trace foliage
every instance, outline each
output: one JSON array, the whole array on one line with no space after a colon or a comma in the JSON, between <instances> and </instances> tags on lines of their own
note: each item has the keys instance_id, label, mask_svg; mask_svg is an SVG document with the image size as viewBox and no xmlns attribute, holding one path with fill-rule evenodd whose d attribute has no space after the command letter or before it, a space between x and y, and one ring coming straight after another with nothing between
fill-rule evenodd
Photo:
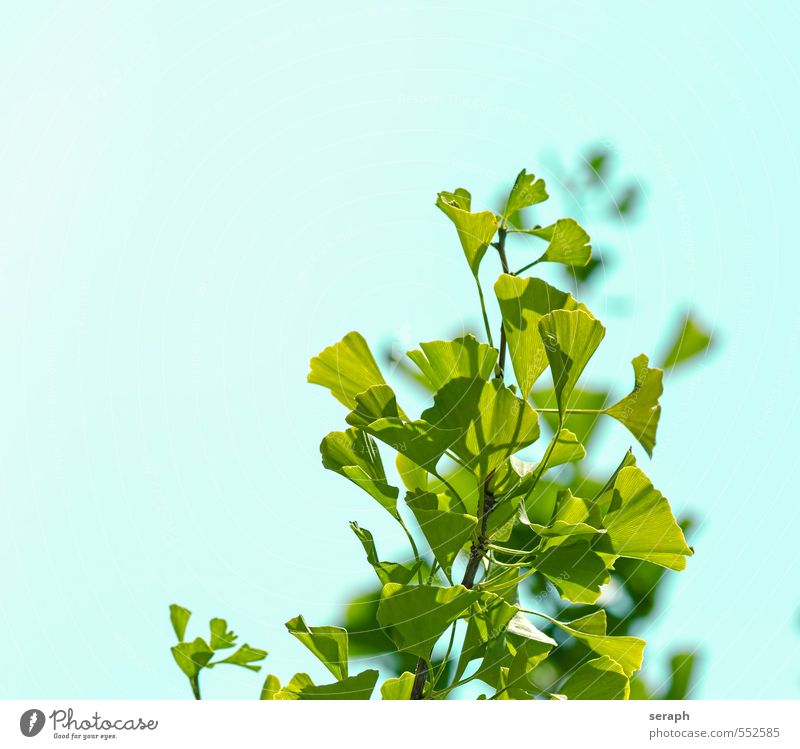
<instances>
[{"instance_id":1,"label":"foliage","mask_svg":"<svg viewBox=\"0 0 800 749\"><path fill-rule=\"evenodd\" d=\"M601 595L614 574L632 563L649 570L682 569L692 552L663 495L654 488L629 451L603 484L579 470L597 419L605 415L617 420L652 455L661 408L662 376L643 353L633 359L633 390L609 406L607 395L580 388L580 378L606 333L603 325L581 301L526 272L540 263L558 263L574 269L591 265L591 238L574 219L559 219L547 226L526 226L525 210L548 199L545 182L524 170L518 175L501 212L472 211L471 194L463 188L439 194L436 204L452 223L477 288L486 341L471 335L424 343L408 354L414 378L432 394L432 404L415 419L406 414L362 336L353 331L312 359L308 381L326 387L347 409L345 430L331 432L320 443L323 466L347 478L376 501L399 524L410 545L407 559L382 561L373 535L354 521L351 525L379 582L380 594L353 603L352 627L308 626L300 615L285 625L329 670L336 681L317 686L306 673L298 673L283 687L276 675L267 676L261 699L369 699L378 683L378 670L349 675L350 642L356 653L393 652L393 675L379 687L382 699L442 699L459 695L466 683L480 683L489 699L624 699L638 695L634 675L642 666L645 641L616 631L613 612L606 613ZM195 687L200 669L214 666L212 644L182 642L186 622L175 628L181 650L174 656ZM502 318L496 347L479 271L491 248L502 272L493 286ZM536 237L544 245L531 262L511 273L505 244L515 237ZM568 609L585 608L577 617L533 608L526 600L552 585ZM383 454L392 452L403 492L387 475ZM688 655L677 666L685 683L691 676L692 660ZM680 347L667 356L671 366L681 361ZM540 381L549 368L549 386Z\"/></svg>"}]
</instances>

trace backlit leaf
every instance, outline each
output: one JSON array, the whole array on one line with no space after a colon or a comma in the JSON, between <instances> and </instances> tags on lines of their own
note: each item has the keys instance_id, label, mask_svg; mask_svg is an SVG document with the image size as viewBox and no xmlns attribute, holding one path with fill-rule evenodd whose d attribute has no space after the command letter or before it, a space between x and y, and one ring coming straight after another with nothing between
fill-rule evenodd
<instances>
[{"instance_id":1,"label":"backlit leaf","mask_svg":"<svg viewBox=\"0 0 800 749\"><path fill-rule=\"evenodd\" d=\"M415 678L415 674L408 672L404 672L399 677L386 680L380 689L383 700L410 700Z\"/></svg>"},{"instance_id":2,"label":"backlit leaf","mask_svg":"<svg viewBox=\"0 0 800 749\"><path fill-rule=\"evenodd\" d=\"M571 700L627 700L630 693L630 681L621 665L607 655L587 662L571 673L563 685L559 688L559 692Z\"/></svg>"},{"instance_id":3,"label":"backlit leaf","mask_svg":"<svg viewBox=\"0 0 800 749\"><path fill-rule=\"evenodd\" d=\"M663 374L662 370L648 367L649 361L647 355L641 354L632 360L635 378L634 389L619 402L606 409L605 413L615 418L627 428L651 457L656 443L656 433L661 411L661 407L658 400L663 392L662 380Z\"/></svg>"},{"instance_id":4,"label":"backlit leaf","mask_svg":"<svg viewBox=\"0 0 800 749\"><path fill-rule=\"evenodd\" d=\"M541 552L532 559L531 564L554 585L562 597L575 603L593 604L599 597L601 587L611 579L606 560L597 553L589 541L579 540L572 543L558 545Z\"/></svg>"},{"instance_id":5,"label":"backlit leaf","mask_svg":"<svg viewBox=\"0 0 800 749\"><path fill-rule=\"evenodd\" d=\"M383 587L377 615L380 626L385 629L400 650L428 659L434 644L451 623L460 617L479 598L480 592L458 585L447 588L432 586L406 586L390 583Z\"/></svg>"},{"instance_id":6,"label":"backlit leaf","mask_svg":"<svg viewBox=\"0 0 800 749\"><path fill-rule=\"evenodd\" d=\"M238 648L233 654L224 659L211 664L214 666L222 664L228 664L240 666L256 672L260 670L260 666L251 665L266 658L268 654L267 651L251 647L247 643Z\"/></svg>"},{"instance_id":7,"label":"backlit leaf","mask_svg":"<svg viewBox=\"0 0 800 749\"><path fill-rule=\"evenodd\" d=\"M497 230L497 218L490 210L477 213L469 213L469 193L460 188L454 193L441 192L437 197L436 206L446 214L456 227L463 251L474 276L477 278L480 263Z\"/></svg>"},{"instance_id":8,"label":"backlit leaf","mask_svg":"<svg viewBox=\"0 0 800 749\"><path fill-rule=\"evenodd\" d=\"M399 518L396 506L398 489L388 484L379 452L371 437L359 429L351 428L344 432L332 432L325 437L320 446L323 466L348 478L362 488L374 498L395 518Z\"/></svg>"},{"instance_id":9,"label":"backlit leaf","mask_svg":"<svg viewBox=\"0 0 800 749\"><path fill-rule=\"evenodd\" d=\"M186 628L191 615L191 611L176 604L170 604L170 618L174 631L179 642L184 640Z\"/></svg>"},{"instance_id":10,"label":"backlit leaf","mask_svg":"<svg viewBox=\"0 0 800 749\"><path fill-rule=\"evenodd\" d=\"M237 636L234 632L227 629L227 623L225 619L215 618L210 621L210 640L209 645L214 650L230 648L234 646Z\"/></svg>"},{"instance_id":11,"label":"backlit leaf","mask_svg":"<svg viewBox=\"0 0 800 749\"><path fill-rule=\"evenodd\" d=\"M285 623L287 630L310 650L338 680L346 679L348 675L348 633L344 628L333 626L320 626L308 627L301 614Z\"/></svg>"},{"instance_id":12,"label":"backlit leaf","mask_svg":"<svg viewBox=\"0 0 800 749\"><path fill-rule=\"evenodd\" d=\"M202 638L198 637L193 642L181 642L170 649L177 664L186 675L190 679L196 676L202 668L206 667L213 656L214 652Z\"/></svg>"},{"instance_id":13,"label":"backlit leaf","mask_svg":"<svg viewBox=\"0 0 800 749\"><path fill-rule=\"evenodd\" d=\"M542 318L539 322L539 329L550 365L559 412L562 416L566 410L572 391L585 367L605 335L605 329L599 321L583 310L555 310Z\"/></svg>"},{"instance_id":14,"label":"backlit leaf","mask_svg":"<svg viewBox=\"0 0 800 749\"><path fill-rule=\"evenodd\" d=\"M266 678L260 696L260 700L273 700L276 693L280 691L281 687L279 678L273 674L269 674Z\"/></svg>"},{"instance_id":15,"label":"backlit leaf","mask_svg":"<svg viewBox=\"0 0 800 749\"><path fill-rule=\"evenodd\" d=\"M586 309L569 294L555 288L538 278L524 278L502 273L497 280L494 287L501 311L508 345L508 351L522 398L527 398L533 385L548 366L548 358L537 326L542 317L557 309Z\"/></svg>"},{"instance_id":16,"label":"backlit leaf","mask_svg":"<svg viewBox=\"0 0 800 749\"><path fill-rule=\"evenodd\" d=\"M294 676L287 685L274 695L274 700L366 700L370 699L379 675L377 670L366 670L357 675L326 685L315 685L308 674L301 673Z\"/></svg>"},{"instance_id":17,"label":"backlit leaf","mask_svg":"<svg viewBox=\"0 0 800 749\"><path fill-rule=\"evenodd\" d=\"M328 388L335 398L351 409L355 407L355 396L373 386L386 383L365 339L357 332L349 332L338 342L326 348L317 356L311 359L307 381Z\"/></svg>"},{"instance_id":18,"label":"backlit leaf","mask_svg":"<svg viewBox=\"0 0 800 749\"><path fill-rule=\"evenodd\" d=\"M367 559L374 569L382 585L391 582L404 584L410 581L419 570L420 562L409 566L392 562L380 561L377 552L376 547L372 533L354 522L349 525L361 542L367 555Z\"/></svg>"},{"instance_id":19,"label":"backlit leaf","mask_svg":"<svg viewBox=\"0 0 800 749\"><path fill-rule=\"evenodd\" d=\"M553 262L576 267L582 267L587 265L591 259L592 249L588 233L573 219L558 219L555 224L546 227L529 229L525 233L547 240L549 244L537 262Z\"/></svg>"},{"instance_id":20,"label":"backlit leaf","mask_svg":"<svg viewBox=\"0 0 800 749\"><path fill-rule=\"evenodd\" d=\"M492 375L499 351L488 345L480 342L472 335L467 335L451 341L435 341L420 344L420 350L412 350L406 354L414 362L426 379L433 391L437 391L452 379L463 378L488 380Z\"/></svg>"},{"instance_id":21,"label":"backlit leaf","mask_svg":"<svg viewBox=\"0 0 800 749\"><path fill-rule=\"evenodd\" d=\"M548 200L544 179L538 179L532 174L523 169L518 175L508 197L503 214L505 218L526 208Z\"/></svg>"}]
</instances>

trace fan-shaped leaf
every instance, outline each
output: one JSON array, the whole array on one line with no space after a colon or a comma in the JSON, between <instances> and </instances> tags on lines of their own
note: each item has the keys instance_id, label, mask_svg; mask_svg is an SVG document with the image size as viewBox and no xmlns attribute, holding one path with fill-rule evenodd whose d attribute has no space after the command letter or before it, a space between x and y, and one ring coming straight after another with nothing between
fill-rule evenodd
<instances>
[{"instance_id":1,"label":"fan-shaped leaf","mask_svg":"<svg viewBox=\"0 0 800 749\"><path fill-rule=\"evenodd\" d=\"M560 693L572 700L627 700L630 694L630 680L619 663L606 655L587 662L576 669L559 689Z\"/></svg>"},{"instance_id":2,"label":"fan-shaped leaf","mask_svg":"<svg viewBox=\"0 0 800 749\"><path fill-rule=\"evenodd\" d=\"M480 342L472 335L467 335L451 341L435 341L420 344L420 350L410 350L407 354L423 374L433 391L437 391L452 379L464 378L488 380L491 376L499 353L495 348Z\"/></svg>"},{"instance_id":3,"label":"fan-shaped leaf","mask_svg":"<svg viewBox=\"0 0 800 749\"><path fill-rule=\"evenodd\" d=\"M285 623L287 630L310 650L339 681L348 678L348 634L346 629L334 626L326 626L308 627L301 614Z\"/></svg>"},{"instance_id":4,"label":"fan-shaped leaf","mask_svg":"<svg viewBox=\"0 0 800 749\"><path fill-rule=\"evenodd\" d=\"M519 211L536 204L546 201L548 197L544 180L537 178L523 169L518 175L508 197L505 208L503 213L504 217L508 217Z\"/></svg>"},{"instance_id":5,"label":"fan-shaped leaf","mask_svg":"<svg viewBox=\"0 0 800 749\"><path fill-rule=\"evenodd\" d=\"M544 239L549 243L544 253L539 257L537 262L553 262L575 267L584 267L591 261L592 251L589 234L573 219L558 219L555 224L545 227L529 229L524 232Z\"/></svg>"},{"instance_id":6,"label":"fan-shaped leaf","mask_svg":"<svg viewBox=\"0 0 800 749\"><path fill-rule=\"evenodd\" d=\"M477 278L480 263L497 230L497 217L490 211L475 213L469 212L470 202L469 193L462 188L458 188L455 193L441 192L437 197L436 206L446 214L456 227L463 251L474 276Z\"/></svg>"},{"instance_id":7,"label":"fan-shaped leaf","mask_svg":"<svg viewBox=\"0 0 800 749\"><path fill-rule=\"evenodd\" d=\"M649 361L647 355L641 354L632 360L635 378L634 390L617 403L605 410L607 414L615 418L629 430L651 457L656 443L656 433L661 411L661 407L658 400L663 392L662 380L663 374L662 370L648 367Z\"/></svg>"}]
</instances>

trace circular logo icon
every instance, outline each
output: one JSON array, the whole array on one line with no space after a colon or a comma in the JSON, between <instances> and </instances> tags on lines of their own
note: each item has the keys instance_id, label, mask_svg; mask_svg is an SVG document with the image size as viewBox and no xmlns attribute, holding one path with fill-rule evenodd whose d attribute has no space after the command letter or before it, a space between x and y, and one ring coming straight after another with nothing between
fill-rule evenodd
<instances>
[{"instance_id":1,"label":"circular logo icon","mask_svg":"<svg viewBox=\"0 0 800 749\"><path fill-rule=\"evenodd\" d=\"M23 735L27 737L32 737L37 735L44 727L45 719L44 713L40 710L36 709L29 709L24 712L20 719L20 729Z\"/></svg>"}]
</instances>

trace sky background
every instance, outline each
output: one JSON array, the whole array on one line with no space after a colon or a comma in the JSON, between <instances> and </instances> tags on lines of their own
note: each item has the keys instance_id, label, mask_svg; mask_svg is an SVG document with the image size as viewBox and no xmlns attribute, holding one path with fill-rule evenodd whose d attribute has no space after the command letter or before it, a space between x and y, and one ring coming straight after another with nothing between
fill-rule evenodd
<instances>
[{"instance_id":1,"label":"sky background","mask_svg":"<svg viewBox=\"0 0 800 749\"><path fill-rule=\"evenodd\" d=\"M15 3L0 10L0 552L0 638L4 644L0 698L180 698L189 690L172 660L167 605L175 600L196 612L189 633L200 634L210 616L225 616L245 642L270 650L267 669L286 678L299 669L323 675L281 623L300 612L317 625L339 618L342 603L371 576L348 519L373 530L385 558L402 548L402 536L376 503L319 464L318 441L343 423L344 410L324 390L305 384L308 358L355 327L377 348L394 338L410 345L479 324L474 287L451 226L433 205L437 190L469 187L476 207L488 207L523 166L545 177L556 199L539 213L544 221L580 211L560 181L591 142L611 144L621 176L638 176L647 198L631 227L587 223L596 244L614 244L618 258L587 301L609 332L585 379L628 392L632 355L659 352L674 317L691 307L719 337L704 367L669 378L655 459L640 464L677 509L699 519L687 571L670 575L665 608L647 630L646 664L656 674L673 647L698 647L704 663L696 696L706 698L800 698L800 656L796 468L798 397L797 205L798 201L798 8L790 2L555 3L414 3L396 2ZM263 679L239 669L217 670L204 680L208 697L252 697ZM623 429L606 429L600 459L612 465L630 441ZM524 264L526 246L512 249Z\"/></svg>"}]
</instances>

